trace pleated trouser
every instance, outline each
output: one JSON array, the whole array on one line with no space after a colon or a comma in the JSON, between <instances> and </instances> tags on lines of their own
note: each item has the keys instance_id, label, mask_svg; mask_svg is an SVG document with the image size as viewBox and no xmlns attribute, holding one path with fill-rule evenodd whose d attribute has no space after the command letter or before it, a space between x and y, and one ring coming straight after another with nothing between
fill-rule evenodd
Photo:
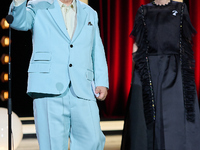
<instances>
[{"instance_id":1,"label":"pleated trouser","mask_svg":"<svg viewBox=\"0 0 200 150\"><path fill-rule=\"evenodd\" d=\"M99 110L96 101L90 100L86 100L78 98L75 96L72 88L68 88L63 94L55 97L50 97L40 98L34 99L33 105L34 113L35 124L37 137L39 144L40 150L68 150L68 140L70 137L70 150L103 150L105 142L105 137L102 132L100 126Z\"/></svg>"}]
</instances>

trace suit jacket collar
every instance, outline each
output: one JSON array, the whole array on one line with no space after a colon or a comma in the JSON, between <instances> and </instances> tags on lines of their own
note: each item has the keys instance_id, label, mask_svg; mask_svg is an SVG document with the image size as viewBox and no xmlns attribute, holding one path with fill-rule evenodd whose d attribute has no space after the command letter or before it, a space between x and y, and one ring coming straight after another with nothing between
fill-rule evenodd
<instances>
[{"instance_id":1,"label":"suit jacket collar","mask_svg":"<svg viewBox=\"0 0 200 150\"><path fill-rule=\"evenodd\" d=\"M76 0L77 4L77 24L74 34L72 38L72 40L71 40L67 31L66 28L63 17L60 7L57 0L44 0L51 4L49 8L48 9L48 10L50 13L52 17L58 26L58 28L62 31L64 35L68 40L68 41L72 41L72 42L76 40L76 39L80 33L85 23L85 22L87 15L86 11L83 9L85 9L85 5L83 5L83 3L78 0Z\"/></svg>"},{"instance_id":2,"label":"suit jacket collar","mask_svg":"<svg viewBox=\"0 0 200 150\"><path fill-rule=\"evenodd\" d=\"M78 0L76 0L77 4L77 24L74 34L72 38L72 42L76 40L76 39L80 33L82 29L85 24L85 21L87 17L87 14L85 10L84 10L86 7L83 3Z\"/></svg>"},{"instance_id":3,"label":"suit jacket collar","mask_svg":"<svg viewBox=\"0 0 200 150\"><path fill-rule=\"evenodd\" d=\"M58 27L62 32L67 39L70 40L70 38L67 31L64 21L63 16L61 11L60 6L57 0L54 0L54 1L50 6L48 9L48 10L56 24L58 25ZM46 1L50 1L52 0L48 0Z\"/></svg>"}]
</instances>

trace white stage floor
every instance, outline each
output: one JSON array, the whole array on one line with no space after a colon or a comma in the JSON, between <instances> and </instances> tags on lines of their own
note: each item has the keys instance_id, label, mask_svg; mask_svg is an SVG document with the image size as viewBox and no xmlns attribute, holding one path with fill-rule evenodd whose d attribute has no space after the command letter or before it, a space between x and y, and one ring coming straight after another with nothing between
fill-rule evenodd
<instances>
[{"instance_id":1,"label":"white stage floor","mask_svg":"<svg viewBox=\"0 0 200 150\"><path fill-rule=\"evenodd\" d=\"M110 136L106 136L106 141L104 150L120 150L121 140L121 135L108 135ZM36 138L31 138L33 139L28 138L27 139L23 139L20 144L18 148L15 150L39 150L39 148L38 143Z\"/></svg>"},{"instance_id":2,"label":"white stage floor","mask_svg":"<svg viewBox=\"0 0 200 150\"><path fill-rule=\"evenodd\" d=\"M104 150L120 150L121 140L121 135L120 135L123 129L123 124L124 124L123 120L114 120L110 121L102 121L100 122L101 128L103 132L109 133L110 134L106 134L106 141ZM39 150L39 146L36 138L34 138L36 136L31 136L32 138L23 138L23 139L20 144L16 150ZM20 118L23 124L22 127L24 136L27 137L27 135L33 135L37 134L35 132L34 120L33 122L34 118L32 117ZM26 123L27 121L32 122L32 123ZM111 134L115 133L114 134L114 135Z\"/></svg>"}]
</instances>

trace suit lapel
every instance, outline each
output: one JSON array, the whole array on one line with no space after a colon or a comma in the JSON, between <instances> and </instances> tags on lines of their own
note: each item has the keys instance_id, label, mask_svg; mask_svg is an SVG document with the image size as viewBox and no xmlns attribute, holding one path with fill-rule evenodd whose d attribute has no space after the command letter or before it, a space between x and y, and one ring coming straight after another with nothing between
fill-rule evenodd
<instances>
[{"instance_id":1,"label":"suit lapel","mask_svg":"<svg viewBox=\"0 0 200 150\"><path fill-rule=\"evenodd\" d=\"M63 17L60 7L57 1L58 0L54 0L54 4L53 2L52 4L48 9L48 10L50 13L52 17L58 26L61 31L62 31L65 36L69 41L71 40L67 31Z\"/></svg>"},{"instance_id":2,"label":"suit lapel","mask_svg":"<svg viewBox=\"0 0 200 150\"><path fill-rule=\"evenodd\" d=\"M72 42L76 40L76 39L80 33L85 23L86 17L87 19L87 14L85 10L84 11L85 7L85 6L81 4L79 0L76 0L77 4L77 24L74 34L72 38Z\"/></svg>"}]
</instances>

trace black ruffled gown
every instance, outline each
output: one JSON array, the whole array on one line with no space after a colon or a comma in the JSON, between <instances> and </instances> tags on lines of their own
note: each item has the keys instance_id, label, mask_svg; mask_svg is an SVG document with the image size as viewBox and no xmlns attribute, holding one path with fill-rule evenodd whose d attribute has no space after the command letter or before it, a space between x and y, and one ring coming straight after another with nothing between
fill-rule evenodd
<instances>
[{"instance_id":1,"label":"black ruffled gown","mask_svg":"<svg viewBox=\"0 0 200 150\"><path fill-rule=\"evenodd\" d=\"M191 46L192 35L196 32L191 23L186 5L183 3L171 1L171 2L163 6L159 6L154 3L150 3L139 8L136 16L134 28L131 34L138 46L138 50L134 55L135 67L132 86L128 101L121 149L124 150L200 150L200 121L199 108L194 79L194 65L193 52Z\"/></svg>"}]
</instances>

